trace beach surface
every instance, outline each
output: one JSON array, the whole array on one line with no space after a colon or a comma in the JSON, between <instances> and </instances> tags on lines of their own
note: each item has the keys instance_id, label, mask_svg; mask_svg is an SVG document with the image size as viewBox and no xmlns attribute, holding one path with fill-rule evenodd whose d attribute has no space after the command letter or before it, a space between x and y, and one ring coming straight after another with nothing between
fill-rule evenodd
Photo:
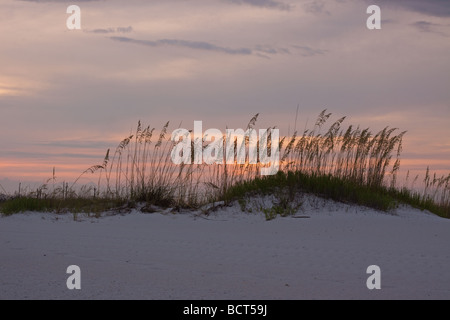
<instances>
[{"instance_id":1,"label":"beach surface","mask_svg":"<svg viewBox=\"0 0 450 320\"><path fill-rule=\"evenodd\" d=\"M239 299L446 299L450 299L450 249L450 221L410 207L402 207L388 213L362 207L309 197L301 209L294 216L282 217L267 221L262 212L243 213L238 204L220 208L206 216L198 212L171 213L167 210L151 214L134 211L124 214L110 213L98 219L83 215L44 213L24 213L0 218L0 299ZM81 289L69 290L67 286L67 268L72 265L79 266ZM367 268L372 265L380 267L380 289L368 289L367 280L372 274L367 273Z\"/></svg>"}]
</instances>

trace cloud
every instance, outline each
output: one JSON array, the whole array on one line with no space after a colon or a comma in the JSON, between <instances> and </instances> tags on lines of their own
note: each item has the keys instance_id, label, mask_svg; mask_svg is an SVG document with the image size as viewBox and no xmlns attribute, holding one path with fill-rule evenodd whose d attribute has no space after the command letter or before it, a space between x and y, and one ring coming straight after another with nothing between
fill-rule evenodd
<instances>
[{"instance_id":1,"label":"cloud","mask_svg":"<svg viewBox=\"0 0 450 320\"><path fill-rule=\"evenodd\" d=\"M436 24L425 21L418 21L412 24L412 25L418 29L423 32L432 32L431 28L436 25Z\"/></svg>"},{"instance_id":2,"label":"cloud","mask_svg":"<svg viewBox=\"0 0 450 320\"><path fill-rule=\"evenodd\" d=\"M62 3L60 2L70 3L87 2L91 2L100 1L102 0L15 0L18 1L24 1L29 2L42 3L57 2Z\"/></svg>"},{"instance_id":3,"label":"cloud","mask_svg":"<svg viewBox=\"0 0 450 320\"><path fill-rule=\"evenodd\" d=\"M271 58L267 55L284 54L292 54L288 48L279 48L268 45L257 45L252 48L247 48L243 47L239 48L233 48L218 46L208 42L198 41L193 41L173 39L145 40L133 39L133 38L117 36L111 36L110 39L125 43L129 43L152 47L170 46L190 48L191 49L218 52L233 55L253 55L265 58ZM302 51L302 56L311 56L325 53L325 51L317 49L313 49L305 46L293 46Z\"/></svg>"},{"instance_id":4,"label":"cloud","mask_svg":"<svg viewBox=\"0 0 450 320\"><path fill-rule=\"evenodd\" d=\"M417 29L422 32L431 33L433 33L447 37L448 36L447 34L437 30L435 29L443 26L442 25L425 21L417 21L411 24L411 25Z\"/></svg>"},{"instance_id":5,"label":"cloud","mask_svg":"<svg viewBox=\"0 0 450 320\"><path fill-rule=\"evenodd\" d=\"M397 20L393 19L383 19L382 17L381 22L382 25L387 24L393 24L397 23Z\"/></svg>"},{"instance_id":6,"label":"cloud","mask_svg":"<svg viewBox=\"0 0 450 320\"><path fill-rule=\"evenodd\" d=\"M34 146L40 146L56 148L80 149L86 149L103 150L107 146L111 145L112 141L104 140L99 140L91 141L79 140L63 139L61 140L54 141L38 142L34 143Z\"/></svg>"},{"instance_id":7,"label":"cloud","mask_svg":"<svg viewBox=\"0 0 450 320\"><path fill-rule=\"evenodd\" d=\"M258 45L256 46L255 46L254 50L257 51L267 54L290 54L290 53L289 49L285 48L276 48L269 45Z\"/></svg>"},{"instance_id":8,"label":"cloud","mask_svg":"<svg viewBox=\"0 0 450 320\"><path fill-rule=\"evenodd\" d=\"M450 2L447 0L430 0L426 1L422 0L377 0L375 3L381 7L386 6L393 6L401 8L408 10L418 12L427 15L439 17L450 17ZM373 0L366 0L366 2L372 4Z\"/></svg>"},{"instance_id":9,"label":"cloud","mask_svg":"<svg viewBox=\"0 0 450 320\"><path fill-rule=\"evenodd\" d=\"M23 88L11 86L5 86L0 83L0 98L3 96L13 96L22 94Z\"/></svg>"},{"instance_id":10,"label":"cloud","mask_svg":"<svg viewBox=\"0 0 450 320\"><path fill-rule=\"evenodd\" d=\"M323 1L319 0L314 0L303 5L304 10L309 13L316 14L325 14L330 15L330 12L325 9L325 4Z\"/></svg>"},{"instance_id":11,"label":"cloud","mask_svg":"<svg viewBox=\"0 0 450 320\"><path fill-rule=\"evenodd\" d=\"M289 11L292 9L292 6L288 4L279 1L269 0L225 0L232 3L240 4L240 5L244 4L265 8L272 9L276 9L280 10Z\"/></svg>"},{"instance_id":12,"label":"cloud","mask_svg":"<svg viewBox=\"0 0 450 320\"><path fill-rule=\"evenodd\" d=\"M309 57L318 55L322 55L328 52L327 50L317 49L312 48L308 46L304 46L295 45L291 46L295 48L301 53L299 54L305 57Z\"/></svg>"},{"instance_id":13,"label":"cloud","mask_svg":"<svg viewBox=\"0 0 450 320\"><path fill-rule=\"evenodd\" d=\"M101 34L120 33L129 33L133 31L133 28L131 26L127 27L105 28L101 28L90 30L84 30L84 32L91 33Z\"/></svg>"},{"instance_id":14,"label":"cloud","mask_svg":"<svg viewBox=\"0 0 450 320\"><path fill-rule=\"evenodd\" d=\"M52 159L56 157L59 158L67 158L74 159L72 158L83 159L101 159L101 155L97 154L81 153L79 152L75 153L65 152L59 153L39 152L17 151L8 150L7 155L3 158L8 159L19 159L17 158L26 159Z\"/></svg>"},{"instance_id":15,"label":"cloud","mask_svg":"<svg viewBox=\"0 0 450 320\"><path fill-rule=\"evenodd\" d=\"M125 37L112 36L110 39L121 42L125 43L129 43L136 44L153 47L169 46L182 47L193 49L218 52L234 55L250 55L253 53L251 48L231 48L218 46L207 42L199 41L195 41L172 39L161 39L153 41L149 40L142 40Z\"/></svg>"}]
</instances>

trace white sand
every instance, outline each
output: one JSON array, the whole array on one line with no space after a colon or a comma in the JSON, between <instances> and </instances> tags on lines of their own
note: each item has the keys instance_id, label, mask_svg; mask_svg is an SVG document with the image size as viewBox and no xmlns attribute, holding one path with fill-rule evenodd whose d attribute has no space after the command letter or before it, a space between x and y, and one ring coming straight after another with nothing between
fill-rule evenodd
<instances>
[{"instance_id":1,"label":"white sand","mask_svg":"<svg viewBox=\"0 0 450 320\"><path fill-rule=\"evenodd\" d=\"M450 221L410 208L400 208L392 215L365 208L312 200L298 215L311 217L307 218L280 217L266 222L263 213L247 214L240 212L239 206L225 208L213 213L206 219L190 213L174 214L144 214L136 212L97 219L84 217L79 221L73 221L73 215L57 216L53 214L27 213L0 218L0 299L450 299ZM367 267L374 264L381 268L381 290L370 290L366 287ZM68 290L66 268L70 265L78 265L81 269L81 290Z\"/></svg>"}]
</instances>

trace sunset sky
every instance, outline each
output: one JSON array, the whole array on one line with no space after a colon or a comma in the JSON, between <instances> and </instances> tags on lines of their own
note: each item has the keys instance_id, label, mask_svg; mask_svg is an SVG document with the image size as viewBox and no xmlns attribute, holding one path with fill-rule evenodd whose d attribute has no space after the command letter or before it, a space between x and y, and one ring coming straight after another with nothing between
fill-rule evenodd
<instances>
[{"instance_id":1,"label":"sunset sky","mask_svg":"<svg viewBox=\"0 0 450 320\"><path fill-rule=\"evenodd\" d=\"M202 120L204 128L244 128L253 115L261 113L256 127L278 126L281 135L292 134L297 105L299 110L296 130L310 127L321 110L328 109L335 118L347 116L345 123L369 127L376 131L388 126L409 131L404 138L402 170L412 169L423 173L429 164L431 171L450 173L450 1L394 0L335 0L331 1L255 0L101 0L66 1L46 0L0 0L0 184L6 189L17 189L18 183L42 182L51 177L54 166L59 181L70 179L88 167L101 162L107 149L114 148L141 120L144 125L160 128L170 119L172 129L180 126L192 130L194 120ZM66 7L76 3L81 9L81 30L68 30ZM381 30L368 30L366 8L373 4L381 6Z\"/></svg>"}]
</instances>

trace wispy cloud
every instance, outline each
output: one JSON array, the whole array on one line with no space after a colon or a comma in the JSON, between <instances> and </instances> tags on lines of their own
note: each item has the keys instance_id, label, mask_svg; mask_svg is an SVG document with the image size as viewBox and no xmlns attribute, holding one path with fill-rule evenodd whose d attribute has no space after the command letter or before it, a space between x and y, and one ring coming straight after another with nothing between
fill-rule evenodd
<instances>
[{"instance_id":1,"label":"wispy cloud","mask_svg":"<svg viewBox=\"0 0 450 320\"><path fill-rule=\"evenodd\" d=\"M274 55L279 54L292 54L291 50L282 47L280 48L269 45L257 45L252 48L231 48L218 46L207 42L170 39L162 39L153 41L151 40L140 40L127 37L111 36L110 39L121 42L135 44L152 47L170 46L183 47L199 50L212 51L235 55L253 55L264 58L269 58ZM291 47L303 57L311 57L325 54L329 51L322 49L314 48L309 46L301 45L292 45Z\"/></svg>"},{"instance_id":2,"label":"wispy cloud","mask_svg":"<svg viewBox=\"0 0 450 320\"><path fill-rule=\"evenodd\" d=\"M242 5L243 4L250 5L258 7L288 11L292 10L292 6L283 2L272 0L227 0L225 1Z\"/></svg>"},{"instance_id":3,"label":"wispy cloud","mask_svg":"<svg viewBox=\"0 0 450 320\"><path fill-rule=\"evenodd\" d=\"M62 3L60 2L70 3L87 2L103 1L105 0L15 0L18 1L24 1L29 2L42 3L57 2Z\"/></svg>"},{"instance_id":4,"label":"wispy cloud","mask_svg":"<svg viewBox=\"0 0 450 320\"><path fill-rule=\"evenodd\" d=\"M327 50L320 49L316 49L308 46L294 45L292 47L296 48L302 56L307 57L315 56L318 55L322 55L328 52Z\"/></svg>"},{"instance_id":5,"label":"wispy cloud","mask_svg":"<svg viewBox=\"0 0 450 320\"><path fill-rule=\"evenodd\" d=\"M84 30L85 32L90 33L102 34L121 33L131 33L133 30L134 29L130 26L126 27L121 27L111 28L113 27L107 28L101 28L89 30Z\"/></svg>"},{"instance_id":6,"label":"wispy cloud","mask_svg":"<svg viewBox=\"0 0 450 320\"><path fill-rule=\"evenodd\" d=\"M12 86L6 85L2 85L4 84L0 83L0 98L3 96L12 96L21 94L24 88Z\"/></svg>"},{"instance_id":7,"label":"wispy cloud","mask_svg":"<svg viewBox=\"0 0 450 320\"><path fill-rule=\"evenodd\" d=\"M330 12L325 9L325 4L323 1L319 0L315 0L304 4L303 7L306 12L314 14L325 14L330 15Z\"/></svg>"},{"instance_id":8,"label":"wispy cloud","mask_svg":"<svg viewBox=\"0 0 450 320\"><path fill-rule=\"evenodd\" d=\"M33 144L36 146L42 146L56 148L60 148L81 149L86 149L103 150L107 146L111 145L112 141L106 140L85 141L83 140L64 139L62 140L53 141L37 142Z\"/></svg>"},{"instance_id":9,"label":"wispy cloud","mask_svg":"<svg viewBox=\"0 0 450 320\"><path fill-rule=\"evenodd\" d=\"M28 159L52 159L56 157L60 158L64 158L75 159L73 158L82 159L101 159L101 155L99 158L99 154L91 153L93 154L87 153L83 153L79 152L75 153L65 152L57 153L43 152L39 152L17 151L9 150L5 156L1 156L5 159L15 159L19 158Z\"/></svg>"},{"instance_id":10,"label":"wispy cloud","mask_svg":"<svg viewBox=\"0 0 450 320\"><path fill-rule=\"evenodd\" d=\"M255 46L254 50L257 51L268 54L290 54L290 53L289 49L285 48L278 48L268 45L258 45L256 46Z\"/></svg>"},{"instance_id":11,"label":"wispy cloud","mask_svg":"<svg viewBox=\"0 0 450 320\"><path fill-rule=\"evenodd\" d=\"M376 3L381 6L395 6L412 11L418 12L427 15L441 17L450 17L450 1L446 0L426 0L428 1L420 0L377 0ZM372 4L373 0L367 0L365 1Z\"/></svg>"},{"instance_id":12,"label":"wispy cloud","mask_svg":"<svg viewBox=\"0 0 450 320\"><path fill-rule=\"evenodd\" d=\"M439 30L436 30L441 27L442 27L442 25L425 21L417 21L412 24L411 25L417 29L422 32L431 33L437 34L443 36L447 37L449 36L445 33Z\"/></svg>"},{"instance_id":13,"label":"wispy cloud","mask_svg":"<svg viewBox=\"0 0 450 320\"><path fill-rule=\"evenodd\" d=\"M139 45L154 47L168 46L183 47L193 49L201 50L218 52L235 55L252 55L252 49L248 48L231 48L219 46L213 44L208 42L198 41L181 40L175 39L161 39L153 41L151 40L140 40L127 37L112 36L110 39L121 42L126 43L138 44Z\"/></svg>"},{"instance_id":14,"label":"wispy cloud","mask_svg":"<svg viewBox=\"0 0 450 320\"><path fill-rule=\"evenodd\" d=\"M425 21L418 21L412 24L412 25L418 29L419 30L423 32L432 32L432 27L436 25L436 24Z\"/></svg>"},{"instance_id":15,"label":"wispy cloud","mask_svg":"<svg viewBox=\"0 0 450 320\"><path fill-rule=\"evenodd\" d=\"M219 46L208 42L200 41L194 41L174 39L144 40L135 39L127 37L117 36L111 36L110 39L115 41L153 47L171 46L178 47L182 47L196 50L200 50L218 52L233 55L253 55L265 58L270 58L270 55L283 54L291 54L290 49L281 47L281 48L268 45L256 45L253 47L246 47L234 48ZM325 53L325 51L304 46L293 46L301 51L303 56L311 56Z\"/></svg>"}]
</instances>

